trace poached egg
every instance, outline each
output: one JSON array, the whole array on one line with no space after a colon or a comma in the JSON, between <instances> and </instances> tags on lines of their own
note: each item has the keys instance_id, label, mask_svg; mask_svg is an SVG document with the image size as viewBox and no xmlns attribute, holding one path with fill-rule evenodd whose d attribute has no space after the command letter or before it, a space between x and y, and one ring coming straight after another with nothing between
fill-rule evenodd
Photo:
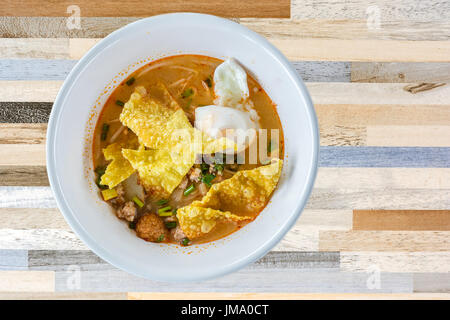
<instances>
[{"instance_id":1,"label":"poached egg","mask_svg":"<svg viewBox=\"0 0 450 320\"><path fill-rule=\"evenodd\" d=\"M236 60L231 58L219 65L214 72L214 90L215 96L214 105L199 107L195 109L195 121L194 126L198 129L204 132L213 138L226 137L235 141L237 145L238 151L242 151L255 141L256 131L259 127L259 117L249 97L249 90L247 82L247 74Z\"/></svg>"}]
</instances>

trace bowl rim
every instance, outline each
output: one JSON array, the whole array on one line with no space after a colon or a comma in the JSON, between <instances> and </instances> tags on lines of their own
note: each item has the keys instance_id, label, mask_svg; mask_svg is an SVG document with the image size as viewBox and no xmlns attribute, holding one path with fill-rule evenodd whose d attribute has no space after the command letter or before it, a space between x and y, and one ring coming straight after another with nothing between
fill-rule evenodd
<instances>
[{"instance_id":1,"label":"bowl rim","mask_svg":"<svg viewBox=\"0 0 450 320\"><path fill-rule=\"evenodd\" d=\"M275 236L254 251L247 254L244 258L212 271L199 277L191 277L187 276L183 279L167 277L153 280L172 281L194 281L210 279L236 271L266 255L286 234L293 226L301 214L312 191L318 168L319 144L318 122L310 95L303 82L288 59L273 45L264 37L242 25L231 20L207 14L182 12L184 13L171 13L152 16L135 21L113 32L98 42L79 60L67 76L54 101L48 124L46 139L46 154L47 172L51 188L58 207L75 234L97 255L112 265L137 276L147 278L149 276L132 269L128 264L117 259L107 250L96 243L95 239L88 234L72 212L62 192L59 179L56 173L55 144L55 133L65 99L68 92L84 67L101 51L106 48L109 43L126 32L129 28L147 24L150 21L164 19L169 16L181 16L196 19L208 18L222 24L226 24L240 32L268 51L283 67L288 74L303 98L311 127L313 140L313 145L312 163L308 170L305 186L305 191L293 209L288 221L278 231Z\"/></svg>"}]
</instances>

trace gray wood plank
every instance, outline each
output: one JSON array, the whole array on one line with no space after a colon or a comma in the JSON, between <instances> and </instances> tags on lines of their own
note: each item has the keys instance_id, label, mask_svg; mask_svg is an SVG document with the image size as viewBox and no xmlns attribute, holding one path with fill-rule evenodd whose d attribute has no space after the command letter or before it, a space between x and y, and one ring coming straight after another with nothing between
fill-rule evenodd
<instances>
[{"instance_id":1,"label":"gray wood plank","mask_svg":"<svg viewBox=\"0 0 450 320\"><path fill-rule=\"evenodd\" d=\"M41 166L0 166L0 185L17 186L48 186L49 184L47 175L46 168Z\"/></svg>"},{"instance_id":2,"label":"gray wood plank","mask_svg":"<svg viewBox=\"0 0 450 320\"><path fill-rule=\"evenodd\" d=\"M28 255L27 250L16 250L0 249L0 270L26 270L28 266Z\"/></svg>"},{"instance_id":3,"label":"gray wood plank","mask_svg":"<svg viewBox=\"0 0 450 320\"><path fill-rule=\"evenodd\" d=\"M373 63L361 62L351 62L351 82L366 82L389 83L393 82L410 83L419 83L426 82L433 83L450 82L450 63L409 63L387 62L377 62Z\"/></svg>"},{"instance_id":4,"label":"gray wood plank","mask_svg":"<svg viewBox=\"0 0 450 320\"><path fill-rule=\"evenodd\" d=\"M295 68L304 81L309 82L350 82L350 62L334 62L322 61L324 62L316 61L302 61L300 62L292 62Z\"/></svg>"},{"instance_id":5,"label":"gray wood plank","mask_svg":"<svg viewBox=\"0 0 450 320\"><path fill-rule=\"evenodd\" d=\"M115 268L100 258L92 252L87 250L30 250L28 253L28 264L30 270L45 270L62 271L67 270L67 266L77 266L84 271L107 270L114 270ZM339 270L339 252L269 252L267 255L249 266L250 269L331 269Z\"/></svg>"},{"instance_id":6,"label":"gray wood plank","mask_svg":"<svg viewBox=\"0 0 450 320\"><path fill-rule=\"evenodd\" d=\"M327 271L321 270L313 271L297 269L253 269L247 268L242 270L216 279L199 282L177 283L158 282L140 278L119 270L80 271L80 287L73 287L74 272L68 271L56 271L56 292L67 291L90 291L95 292L99 291L106 292L130 291L177 292L207 292L211 291L220 292L271 292L338 293L354 292L367 293L408 293L412 292L412 274L386 273L380 273L380 288L368 287L367 283L372 274L362 273L346 273L335 271Z\"/></svg>"},{"instance_id":7,"label":"gray wood plank","mask_svg":"<svg viewBox=\"0 0 450 320\"><path fill-rule=\"evenodd\" d=\"M48 121L52 106L53 103L45 102L0 102L0 123L47 123Z\"/></svg>"},{"instance_id":8,"label":"gray wood plank","mask_svg":"<svg viewBox=\"0 0 450 320\"><path fill-rule=\"evenodd\" d=\"M418 292L425 293L423 292L444 293L450 293L450 273L413 273L413 284L414 292Z\"/></svg>"}]
</instances>

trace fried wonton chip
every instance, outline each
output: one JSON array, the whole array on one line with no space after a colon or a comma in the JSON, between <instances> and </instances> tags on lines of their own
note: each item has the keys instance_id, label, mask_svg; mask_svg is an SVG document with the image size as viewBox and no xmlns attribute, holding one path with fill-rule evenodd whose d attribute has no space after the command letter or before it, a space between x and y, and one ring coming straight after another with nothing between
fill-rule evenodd
<instances>
[{"instance_id":1,"label":"fried wonton chip","mask_svg":"<svg viewBox=\"0 0 450 320\"><path fill-rule=\"evenodd\" d=\"M174 162L177 156L172 156L169 151L164 149L154 150L145 150L143 147L138 150L123 149L122 151L123 157L130 162L132 167L138 171L140 180L145 189L149 190L156 186L160 186L169 194L177 187L192 165L189 163L183 163L181 158L179 162Z\"/></svg>"},{"instance_id":2,"label":"fried wonton chip","mask_svg":"<svg viewBox=\"0 0 450 320\"><path fill-rule=\"evenodd\" d=\"M233 213L254 212L262 209L266 204L271 194L277 185L281 172L283 161L275 158L271 164L263 166L250 170L245 170L237 172L233 177L213 185L201 201L196 201L191 204L194 206L205 207L225 211L229 211Z\"/></svg>"},{"instance_id":3,"label":"fried wonton chip","mask_svg":"<svg viewBox=\"0 0 450 320\"><path fill-rule=\"evenodd\" d=\"M252 220L252 217L242 216L238 216L228 212L223 212L223 211L189 205L178 209L177 211L177 215L181 227L185 235L191 240L200 237L209 232L215 227L218 222L236 222L248 220Z\"/></svg>"},{"instance_id":4,"label":"fried wonton chip","mask_svg":"<svg viewBox=\"0 0 450 320\"><path fill-rule=\"evenodd\" d=\"M195 201L190 205L177 209L177 217L183 231L189 239L195 239L211 231L218 221L241 221L254 219L252 217L242 216L241 213L259 211L264 207L277 184L281 173L282 165L282 160L276 159L271 164L250 170L241 171L237 173L231 178L213 185L201 201Z\"/></svg>"},{"instance_id":5,"label":"fried wonton chip","mask_svg":"<svg viewBox=\"0 0 450 320\"><path fill-rule=\"evenodd\" d=\"M138 87L125 105L120 117L120 121L131 129L139 137L139 141L146 147L155 151L150 152L134 153L127 152L123 154L138 172L147 190L151 187L152 183L158 183L153 186L160 186L170 194L188 172L195 162L197 154L218 152L223 150L236 148L235 143L225 138L217 140L210 138L192 126L183 110L178 108L175 101L170 102L169 93L162 93L168 100L169 105L163 105L160 100L147 97L145 89ZM168 169L167 177L163 177ZM170 173L177 172L176 176Z\"/></svg>"},{"instance_id":6,"label":"fried wonton chip","mask_svg":"<svg viewBox=\"0 0 450 320\"><path fill-rule=\"evenodd\" d=\"M103 148L103 153L106 160L113 160L108 165L105 172L101 178L100 184L107 185L111 189L129 177L135 170L131 165L128 160L125 159L122 154L122 148L126 147L129 148L135 148L138 144L136 139L132 139L126 142L120 142L111 144L104 149Z\"/></svg>"}]
</instances>

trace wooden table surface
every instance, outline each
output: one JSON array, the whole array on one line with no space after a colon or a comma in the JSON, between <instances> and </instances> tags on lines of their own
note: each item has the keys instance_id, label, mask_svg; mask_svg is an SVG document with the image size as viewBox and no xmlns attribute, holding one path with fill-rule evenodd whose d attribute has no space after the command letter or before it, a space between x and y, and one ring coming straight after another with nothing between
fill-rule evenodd
<instances>
[{"instance_id":1,"label":"wooden table surface","mask_svg":"<svg viewBox=\"0 0 450 320\"><path fill-rule=\"evenodd\" d=\"M18 1L10 0L0 6L0 186L0 298L222 298L226 297L247 298L261 297L280 298L450 298L450 85L446 84L450 81L450 2L413 0L390 1L336 0L290 0L129 1L125 7L122 1L107 0L101 6L87 0L76 1L81 11L80 29L67 29L70 1L50 2L34 0ZM295 226L275 249L258 262L238 272L217 279L195 283L162 283L141 279L121 271L98 258L73 233L58 210L48 184L45 165L45 136L48 118L55 96L68 73L80 57L95 43L114 30L141 17L173 11L205 12L228 17L264 35L292 61L311 93L319 120L321 137L320 166L314 190L305 210Z\"/></svg>"}]
</instances>

